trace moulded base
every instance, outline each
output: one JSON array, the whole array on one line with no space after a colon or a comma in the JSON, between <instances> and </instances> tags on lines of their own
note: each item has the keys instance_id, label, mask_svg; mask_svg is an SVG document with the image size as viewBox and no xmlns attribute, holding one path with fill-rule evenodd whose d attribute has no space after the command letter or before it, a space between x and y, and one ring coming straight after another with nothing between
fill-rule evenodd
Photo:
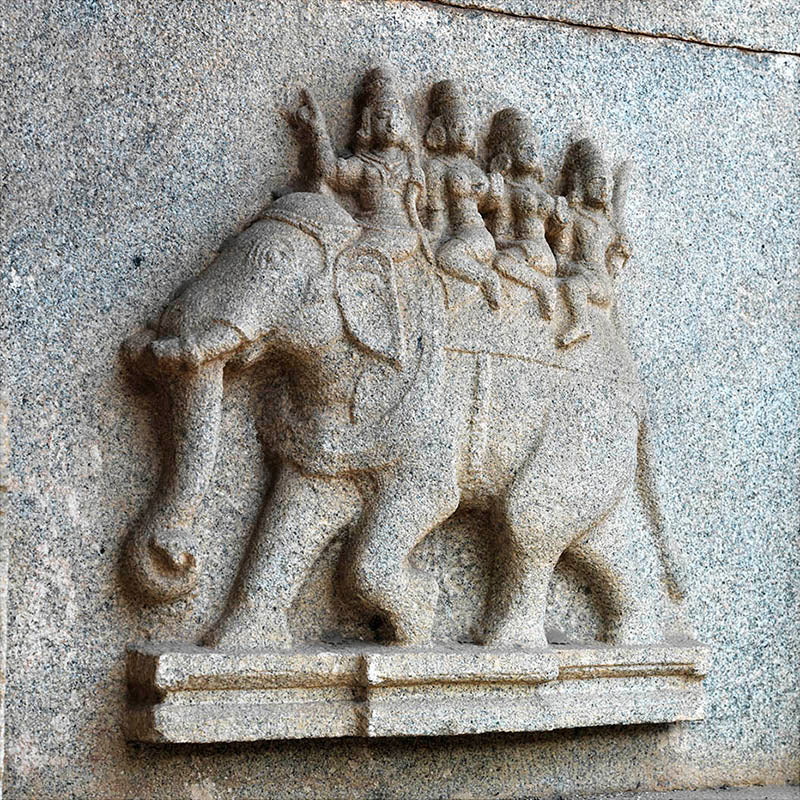
<instances>
[{"instance_id":1,"label":"moulded base","mask_svg":"<svg viewBox=\"0 0 800 800\"><path fill-rule=\"evenodd\" d=\"M655 723L704 718L703 677L707 672L708 647L694 643L632 647L597 645L560 645L537 650L492 648L466 644L413 648L360 643L310 646L289 650L227 652L171 643L133 645L128 654L129 703L125 722L128 739L155 742L215 742L314 737L472 734L493 731L540 731L597 725Z\"/></svg>"}]
</instances>

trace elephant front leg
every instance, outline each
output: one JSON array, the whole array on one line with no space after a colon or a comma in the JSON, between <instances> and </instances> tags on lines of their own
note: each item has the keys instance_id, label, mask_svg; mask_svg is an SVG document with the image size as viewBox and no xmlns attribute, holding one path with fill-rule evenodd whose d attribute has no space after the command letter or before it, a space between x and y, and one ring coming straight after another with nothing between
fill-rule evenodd
<instances>
[{"instance_id":1,"label":"elephant front leg","mask_svg":"<svg viewBox=\"0 0 800 800\"><path fill-rule=\"evenodd\" d=\"M434 578L411 566L408 559L413 548L435 527L453 514L459 501L454 479L447 481L447 473L428 476L422 468L399 473L393 472L381 480L381 487L365 512L360 530L342 555L341 570L347 587L360 603L380 617L390 639L396 644L425 644L430 639L439 586Z\"/></svg>"},{"instance_id":2,"label":"elephant front leg","mask_svg":"<svg viewBox=\"0 0 800 800\"><path fill-rule=\"evenodd\" d=\"M282 465L223 615L202 641L204 645L230 650L292 646L293 640L289 626L289 612L301 588L320 553L333 536L353 519L358 510L360 500L354 486L346 481L305 476L289 463Z\"/></svg>"}]
</instances>

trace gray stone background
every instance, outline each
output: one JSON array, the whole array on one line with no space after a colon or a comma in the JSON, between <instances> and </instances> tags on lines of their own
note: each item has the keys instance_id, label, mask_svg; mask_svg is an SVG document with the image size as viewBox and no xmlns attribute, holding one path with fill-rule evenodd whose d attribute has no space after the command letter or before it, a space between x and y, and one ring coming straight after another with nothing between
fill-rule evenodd
<instances>
[{"instance_id":1,"label":"gray stone background","mask_svg":"<svg viewBox=\"0 0 800 800\"><path fill-rule=\"evenodd\" d=\"M572 25L537 19L556 7L532 0L505 3L511 14L417 2L41 2L8 6L2 15L0 255L3 313L0 377L10 399L11 454L6 532L10 540L5 794L6 798L352 798L511 797L797 781L800 758L798 726L798 508L798 200L798 63L796 31L771 4L701 4L689 12L639 2L626 18L613 4L565 3ZM207 264L222 240L241 229L291 177L298 153L282 111L292 107L302 84L314 87L340 144L348 135L351 93L366 67L380 57L396 63L410 103L421 111L426 87L443 76L467 80L481 120L508 103L523 106L535 117L549 173L554 176L571 132L599 134L615 157L634 156L638 168L629 199L629 223L636 253L618 285L623 318L648 391L659 448L659 483L673 534L687 558L691 580L690 610L700 638L715 648L705 723L576 730L546 734L162 748L125 744L120 731L124 694L124 647L134 639L194 636L220 607L267 481L251 414L252 385L241 379L228 392L218 473L203 515L207 564L196 598L162 610L143 610L122 593L117 568L118 549L155 484L158 455L149 402L124 375L116 352L122 339L161 307L173 288ZM560 573L553 585L552 625L592 626L591 601L571 577ZM455 553L441 579L464 568ZM604 26L638 28L648 36L600 29Z\"/></svg>"}]
</instances>

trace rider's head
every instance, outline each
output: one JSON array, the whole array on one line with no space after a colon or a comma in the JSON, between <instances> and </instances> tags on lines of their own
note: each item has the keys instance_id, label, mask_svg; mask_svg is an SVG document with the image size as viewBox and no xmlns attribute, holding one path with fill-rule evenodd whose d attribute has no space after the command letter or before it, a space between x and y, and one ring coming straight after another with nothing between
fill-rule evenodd
<instances>
[{"instance_id":1,"label":"rider's head","mask_svg":"<svg viewBox=\"0 0 800 800\"><path fill-rule=\"evenodd\" d=\"M404 147L411 144L411 123L400 95L396 89L393 75L387 67L381 66L372 69L365 75L360 96L361 106L359 125L356 135L356 149L380 149L388 147Z\"/></svg>"},{"instance_id":2,"label":"rider's head","mask_svg":"<svg viewBox=\"0 0 800 800\"><path fill-rule=\"evenodd\" d=\"M434 152L456 153L462 152L474 157L476 150L475 121L466 99L465 91L462 85L450 80L445 80L435 83L431 90L429 106L432 119L425 137L426 146Z\"/></svg>"},{"instance_id":3,"label":"rider's head","mask_svg":"<svg viewBox=\"0 0 800 800\"><path fill-rule=\"evenodd\" d=\"M488 141L490 162L492 171L509 172L525 175L531 175L541 182L545 177L539 157L539 142L529 118L518 109L510 107L497 112L492 120Z\"/></svg>"},{"instance_id":4,"label":"rider's head","mask_svg":"<svg viewBox=\"0 0 800 800\"><path fill-rule=\"evenodd\" d=\"M590 138L584 138L572 144L568 151L564 167L564 175L566 192L571 202L579 202L598 208L607 208L613 186L613 179L599 148Z\"/></svg>"}]
</instances>

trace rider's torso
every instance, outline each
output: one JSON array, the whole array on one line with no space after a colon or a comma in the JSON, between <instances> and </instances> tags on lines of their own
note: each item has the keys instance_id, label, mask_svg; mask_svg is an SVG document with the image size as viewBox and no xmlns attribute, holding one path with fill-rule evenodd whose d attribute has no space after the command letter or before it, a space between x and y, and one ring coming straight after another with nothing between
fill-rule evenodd
<instances>
[{"instance_id":1,"label":"rider's torso","mask_svg":"<svg viewBox=\"0 0 800 800\"><path fill-rule=\"evenodd\" d=\"M445 199L449 212L450 227L454 231L464 228L484 225L483 219L479 211L479 207L489 191L489 182L487 177L477 164L464 154L460 154L453 156L441 156L437 159L440 161Z\"/></svg>"},{"instance_id":2,"label":"rider's torso","mask_svg":"<svg viewBox=\"0 0 800 800\"><path fill-rule=\"evenodd\" d=\"M409 183L412 177L410 164L405 154L395 157L383 157L371 153L359 155L364 166L362 174L363 182L358 196L361 212L360 217L371 226L393 228L412 228L408 213L406 198Z\"/></svg>"},{"instance_id":3,"label":"rider's torso","mask_svg":"<svg viewBox=\"0 0 800 800\"><path fill-rule=\"evenodd\" d=\"M606 214L602 210L580 207L574 210L574 249L573 260L583 262L602 270L606 270L606 254L615 237L615 231Z\"/></svg>"}]
</instances>

